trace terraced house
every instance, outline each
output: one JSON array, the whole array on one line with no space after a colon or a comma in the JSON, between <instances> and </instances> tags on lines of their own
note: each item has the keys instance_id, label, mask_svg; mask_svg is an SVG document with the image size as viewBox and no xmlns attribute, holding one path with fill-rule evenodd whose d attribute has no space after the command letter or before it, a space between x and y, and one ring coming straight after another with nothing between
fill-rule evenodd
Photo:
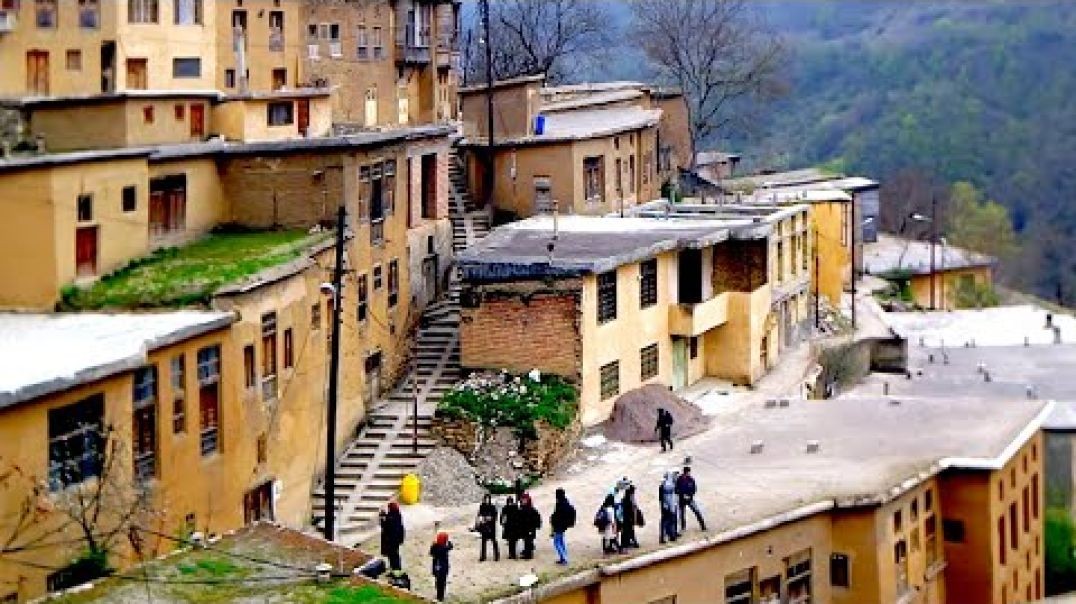
<instances>
[{"instance_id":1,"label":"terraced house","mask_svg":"<svg viewBox=\"0 0 1076 604\"><path fill-rule=\"evenodd\" d=\"M678 390L708 375L750 385L776 364L782 350L799 340L807 318L810 245L805 206L778 208L679 205L675 210L660 202L644 206L628 217L537 217L501 227L457 257L463 279L461 329L462 363L465 368L508 368L522 373L535 367L579 382L582 421L589 426L606 420L618 395L646 383L662 383Z\"/></svg>"},{"instance_id":2,"label":"terraced house","mask_svg":"<svg viewBox=\"0 0 1076 604\"><path fill-rule=\"evenodd\" d=\"M445 293L453 250L448 174L451 127L434 124L438 111L424 82L406 90L414 114L404 121L337 126L341 108L363 105L350 91L307 81L305 21L322 4L275 0L127 0L116 2L4 2L0 8L0 58L15 68L0 75L0 103L18 125L5 135L0 167L1 313L6 358L19 356L33 369L5 375L0 391L0 436L16 447L3 452L3 467L20 475L0 493L2 518L20 518L18 510L34 509L33 523L0 526L18 552L0 559L1 596L20 601L84 580L85 539L70 531L68 502L90 492L137 505L137 514L101 514L110 563L122 566L175 545L160 534L220 533L266 517L300 529L318 523L327 512L319 488L325 466L326 388L333 308L340 308L341 363L336 448L342 450L374 405L407 371L409 344L424 310ZM346 208L343 288L338 297L321 286L332 279L337 209ZM428 79L454 74L452 61L429 64ZM430 2L417 12L455 23ZM359 15L364 8L349 2L343 9ZM428 33L424 20L413 31Z\"/></svg>"}]
</instances>

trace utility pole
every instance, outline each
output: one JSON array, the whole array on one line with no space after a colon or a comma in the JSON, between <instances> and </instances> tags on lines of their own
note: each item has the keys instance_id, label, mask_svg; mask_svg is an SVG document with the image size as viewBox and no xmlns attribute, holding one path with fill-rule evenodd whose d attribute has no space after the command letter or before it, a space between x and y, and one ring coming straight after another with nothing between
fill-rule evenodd
<instances>
[{"instance_id":1,"label":"utility pole","mask_svg":"<svg viewBox=\"0 0 1076 604\"><path fill-rule=\"evenodd\" d=\"M814 305L815 325L816 329L820 329L820 300L819 296L820 292L819 274L820 270L819 258L816 245L812 247L814 266ZM815 241L817 242L817 233Z\"/></svg>"},{"instance_id":2,"label":"utility pole","mask_svg":"<svg viewBox=\"0 0 1076 604\"><path fill-rule=\"evenodd\" d=\"M851 202L851 227L852 231L850 236L851 248L851 317L853 332L853 338L856 327L856 296L857 292L856 277L856 263L857 265L856 250L857 246L856 239L856 234L859 229L856 212L856 203L854 199Z\"/></svg>"},{"instance_id":3,"label":"utility pole","mask_svg":"<svg viewBox=\"0 0 1076 604\"><path fill-rule=\"evenodd\" d=\"M489 7L489 0L480 0L480 10L484 34L486 85L487 125L487 158L485 174L485 196L484 202L487 209L491 207L493 196L493 189L495 185L495 152L494 129L494 100L493 95L494 73L492 62L493 57Z\"/></svg>"},{"instance_id":4,"label":"utility pole","mask_svg":"<svg viewBox=\"0 0 1076 604\"><path fill-rule=\"evenodd\" d=\"M935 247L937 223L936 206L936 195L932 195L931 208L930 248L930 280L929 284L930 296L930 310L936 310L935 293L935 275L936 271L935 258Z\"/></svg>"},{"instance_id":5,"label":"utility pole","mask_svg":"<svg viewBox=\"0 0 1076 604\"><path fill-rule=\"evenodd\" d=\"M329 541L335 541L335 447L338 393L338 379L340 359L340 322L342 303L342 296L346 210L342 203L338 210L335 247L335 263L332 287L333 307L331 321L331 351L327 409L326 450L325 509L324 538Z\"/></svg>"}]
</instances>

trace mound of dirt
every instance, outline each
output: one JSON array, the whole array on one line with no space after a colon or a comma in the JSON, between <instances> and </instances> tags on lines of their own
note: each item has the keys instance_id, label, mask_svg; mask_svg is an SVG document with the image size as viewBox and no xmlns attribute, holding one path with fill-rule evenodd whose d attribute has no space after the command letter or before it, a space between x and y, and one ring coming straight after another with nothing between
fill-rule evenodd
<instances>
[{"instance_id":1,"label":"mound of dirt","mask_svg":"<svg viewBox=\"0 0 1076 604\"><path fill-rule=\"evenodd\" d=\"M673 435L676 440L705 431L710 422L699 408L679 397L662 385L650 384L625 393L616 400L611 416L601 427L606 438L623 442L658 442L658 435L655 429L658 408L663 408L670 412L674 418Z\"/></svg>"},{"instance_id":2,"label":"mound of dirt","mask_svg":"<svg viewBox=\"0 0 1076 604\"><path fill-rule=\"evenodd\" d=\"M437 447L420 464L417 470L422 485L421 496L422 502L435 506L457 506L480 502L485 490L476 482L476 473L464 456L455 450L447 447Z\"/></svg>"}]
</instances>

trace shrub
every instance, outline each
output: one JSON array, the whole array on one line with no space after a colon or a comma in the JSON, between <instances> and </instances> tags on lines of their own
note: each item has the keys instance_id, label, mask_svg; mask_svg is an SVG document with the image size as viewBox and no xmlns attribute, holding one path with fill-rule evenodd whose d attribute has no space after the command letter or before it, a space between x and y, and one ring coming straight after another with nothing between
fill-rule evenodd
<instances>
[{"instance_id":1,"label":"shrub","mask_svg":"<svg viewBox=\"0 0 1076 604\"><path fill-rule=\"evenodd\" d=\"M544 375L534 372L526 376L513 375L503 371L498 373L492 372L477 373L456 386L444 396L438 406L438 413L444 417L469 420L490 428L509 427L521 438L534 438L537 434L537 423L543 422L559 429L567 428L575 418L578 398L576 388L558 376Z\"/></svg>"},{"instance_id":2,"label":"shrub","mask_svg":"<svg viewBox=\"0 0 1076 604\"><path fill-rule=\"evenodd\" d=\"M1044 529L1045 551L1045 575L1047 595L1065 593L1076 589L1076 559L1074 555L1076 543L1076 526L1067 508L1059 507L1046 509Z\"/></svg>"}]
</instances>

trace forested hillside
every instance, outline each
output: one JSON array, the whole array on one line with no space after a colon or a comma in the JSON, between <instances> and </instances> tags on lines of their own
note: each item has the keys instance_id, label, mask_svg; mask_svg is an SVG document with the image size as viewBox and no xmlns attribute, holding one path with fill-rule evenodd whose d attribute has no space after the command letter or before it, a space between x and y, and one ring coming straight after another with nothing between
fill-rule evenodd
<instances>
[{"instance_id":1,"label":"forested hillside","mask_svg":"<svg viewBox=\"0 0 1076 604\"><path fill-rule=\"evenodd\" d=\"M1008 208L1023 245L1006 272L1012 282L1052 297L1060 282L1070 303L1076 298L1076 93L1076 2L1053 2L954 4L870 2L788 3L770 3L767 13L773 25L785 33L789 51L790 95L771 108L751 133L734 133L722 144L739 149L757 166L781 167L830 162L884 178L905 167L919 167L947 181L970 181Z\"/></svg>"}]
</instances>

